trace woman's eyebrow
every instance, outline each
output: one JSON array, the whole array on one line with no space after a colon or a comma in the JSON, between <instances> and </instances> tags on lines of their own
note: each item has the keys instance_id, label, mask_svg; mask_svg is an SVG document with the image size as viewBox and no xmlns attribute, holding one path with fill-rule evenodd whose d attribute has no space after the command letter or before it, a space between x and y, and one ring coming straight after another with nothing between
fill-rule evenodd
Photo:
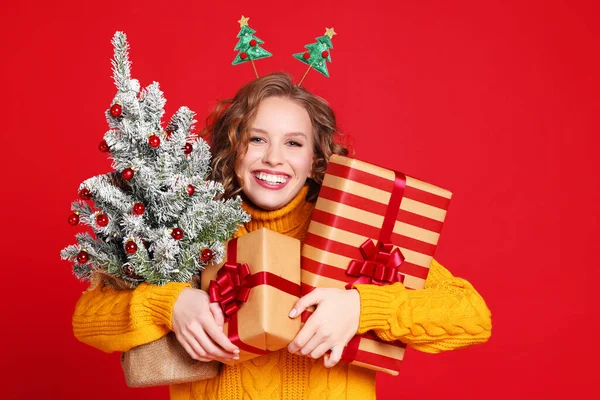
<instances>
[{"instance_id":1,"label":"woman's eyebrow","mask_svg":"<svg viewBox=\"0 0 600 400\"><path fill-rule=\"evenodd\" d=\"M259 128L252 127L248 130L253 131L259 133L268 134L268 132L264 130Z\"/></svg>"},{"instance_id":2,"label":"woman's eyebrow","mask_svg":"<svg viewBox=\"0 0 600 400\"><path fill-rule=\"evenodd\" d=\"M285 134L285 137L296 136L301 136L307 139L307 135L305 133L301 132L290 132Z\"/></svg>"},{"instance_id":3,"label":"woman's eyebrow","mask_svg":"<svg viewBox=\"0 0 600 400\"><path fill-rule=\"evenodd\" d=\"M285 137L296 136L301 136L307 139L307 135L305 133L301 132L289 132L284 135ZM249 130L257 133L267 134L269 133L265 130L259 128L253 127L252 126Z\"/></svg>"}]
</instances>

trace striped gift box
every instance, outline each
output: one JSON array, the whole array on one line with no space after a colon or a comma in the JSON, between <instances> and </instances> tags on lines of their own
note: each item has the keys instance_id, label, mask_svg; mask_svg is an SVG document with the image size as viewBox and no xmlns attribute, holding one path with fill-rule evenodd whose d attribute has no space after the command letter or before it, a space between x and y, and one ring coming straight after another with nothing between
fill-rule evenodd
<instances>
[{"instance_id":1,"label":"striped gift box","mask_svg":"<svg viewBox=\"0 0 600 400\"><path fill-rule=\"evenodd\" d=\"M394 171L355 159L334 155L329 159L329 164L302 249L302 290L304 295L317 287L343 288L357 281L357 277L349 275L347 270L353 260L364 261L365 257L360 248L368 241L375 243L389 243L403 255L403 261L393 268L395 281L401 281L408 289L422 289L424 285L439 237L452 192ZM351 340L345 351L344 359L360 366L396 375L404 355L405 346L402 342L385 343L370 333ZM386 284L378 279L373 272L373 283Z\"/></svg>"}]
</instances>

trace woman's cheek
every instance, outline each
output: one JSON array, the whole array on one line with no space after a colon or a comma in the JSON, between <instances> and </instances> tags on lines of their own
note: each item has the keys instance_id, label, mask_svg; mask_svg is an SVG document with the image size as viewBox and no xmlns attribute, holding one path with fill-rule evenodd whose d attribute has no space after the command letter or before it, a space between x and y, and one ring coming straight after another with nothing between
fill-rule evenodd
<instances>
[{"instance_id":1,"label":"woman's cheek","mask_svg":"<svg viewBox=\"0 0 600 400\"><path fill-rule=\"evenodd\" d=\"M262 156L262 151L258 148L251 148L249 147L247 152L243 158L242 157L241 164L245 169L249 169L251 165L257 162L257 160L260 160Z\"/></svg>"},{"instance_id":2,"label":"woman's cheek","mask_svg":"<svg viewBox=\"0 0 600 400\"><path fill-rule=\"evenodd\" d=\"M251 146L253 147L248 147L248 150L245 155L244 158L246 158L247 165L249 165L261 159L263 155L264 151L260 146Z\"/></svg>"},{"instance_id":3,"label":"woman's cheek","mask_svg":"<svg viewBox=\"0 0 600 400\"><path fill-rule=\"evenodd\" d=\"M299 152L294 159L294 163L297 171L307 175L309 174L312 166L313 160L313 156L312 152L305 151L307 152Z\"/></svg>"}]
</instances>

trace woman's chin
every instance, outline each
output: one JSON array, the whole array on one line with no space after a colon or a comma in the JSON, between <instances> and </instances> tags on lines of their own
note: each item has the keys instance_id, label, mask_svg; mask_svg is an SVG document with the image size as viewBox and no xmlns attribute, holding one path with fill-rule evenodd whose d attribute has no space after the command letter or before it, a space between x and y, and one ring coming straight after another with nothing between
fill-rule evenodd
<instances>
[{"instance_id":1,"label":"woman's chin","mask_svg":"<svg viewBox=\"0 0 600 400\"><path fill-rule=\"evenodd\" d=\"M264 210L268 211L272 211L277 210L283 207L288 203L282 200L272 199L258 198L254 200L250 199L256 206Z\"/></svg>"},{"instance_id":2,"label":"woman's chin","mask_svg":"<svg viewBox=\"0 0 600 400\"><path fill-rule=\"evenodd\" d=\"M300 185L296 182L287 182L289 183L282 188L278 189L271 189L255 183L244 188L243 191L247 198L256 206L267 211L273 211L284 207L295 198L304 185Z\"/></svg>"},{"instance_id":3,"label":"woman's chin","mask_svg":"<svg viewBox=\"0 0 600 400\"><path fill-rule=\"evenodd\" d=\"M252 203L258 207L264 210L271 211L277 210L283 207L289 203L293 198L288 191L276 191L268 190L262 189L264 190L258 190L249 195L246 192L246 195Z\"/></svg>"}]
</instances>

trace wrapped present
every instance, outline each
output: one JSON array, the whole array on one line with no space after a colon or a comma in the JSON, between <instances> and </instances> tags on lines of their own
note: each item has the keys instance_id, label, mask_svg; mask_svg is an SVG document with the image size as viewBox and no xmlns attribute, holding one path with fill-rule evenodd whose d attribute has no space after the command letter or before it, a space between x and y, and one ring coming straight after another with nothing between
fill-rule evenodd
<instances>
[{"instance_id":1,"label":"wrapped present","mask_svg":"<svg viewBox=\"0 0 600 400\"><path fill-rule=\"evenodd\" d=\"M451 192L401 173L361 161L333 154L330 160L302 249L301 257L302 279L302 295L319 287L347 289L358 282L383 285L401 282L409 289L420 289L424 286L451 196ZM343 359L354 364L396 375L404 355L405 344L399 342L385 343L369 333L351 340L344 352ZM310 312L302 316L305 321Z\"/></svg>"},{"instance_id":2,"label":"wrapped present","mask_svg":"<svg viewBox=\"0 0 600 400\"><path fill-rule=\"evenodd\" d=\"M219 302L226 317L224 331L232 342L240 348L240 358L236 361L223 361L227 364L235 364L284 348L295 338L301 327L301 320L288 318L288 314L300 296L300 242L296 239L262 228L227 242L226 261L222 264L208 266L201 274L201 288L209 293L212 302Z\"/></svg>"}]
</instances>

